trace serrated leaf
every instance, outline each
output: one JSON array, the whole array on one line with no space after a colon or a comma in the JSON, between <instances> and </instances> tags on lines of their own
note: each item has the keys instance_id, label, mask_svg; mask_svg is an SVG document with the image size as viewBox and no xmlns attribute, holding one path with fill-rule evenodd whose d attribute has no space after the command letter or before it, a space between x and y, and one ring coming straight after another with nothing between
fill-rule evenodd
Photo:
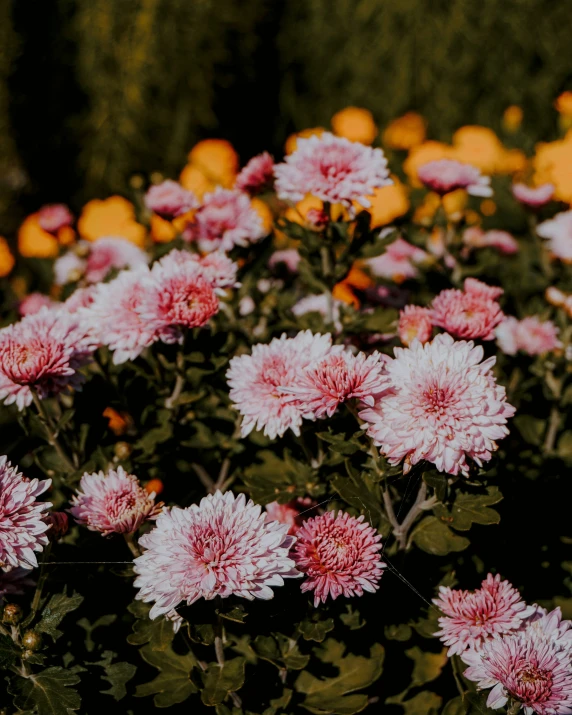
<instances>
[{"instance_id":1,"label":"serrated leaf","mask_svg":"<svg viewBox=\"0 0 572 715\"><path fill-rule=\"evenodd\" d=\"M220 610L216 610L216 613L222 618L235 622L243 624L246 620L248 614L245 609L242 605L239 605L226 611Z\"/></svg>"},{"instance_id":2,"label":"serrated leaf","mask_svg":"<svg viewBox=\"0 0 572 715\"><path fill-rule=\"evenodd\" d=\"M281 697L274 699L270 700L270 706L263 711L262 715L277 715L283 712L283 709L287 707L291 700L293 692L290 688L285 688Z\"/></svg>"},{"instance_id":3,"label":"serrated leaf","mask_svg":"<svg viewBox=\"0 0 572 715\"><path fill-rule=\"evenodd\" d=\"M0 634L0 668L8 669L15 661L19 654L19 650L10 636L4 634Z\"/></svg>"},{"instance_id":4,"label":"serrated leaf","mask_svg":"<svg viewBox=\"0 0 572 715\"><path fill-rule=\"evenodd\" d=\"M334 620L330 618L322 620L315 620L312 618L303 620L298 626L298 629L306 641L310 641L323 642L328 632L332 631L334 628Z\"/></svg>"},{"instance_id":5,"label":"serrated leaf","mask_svg":"<svg viewBox=\"0 0 572 715\"><path fill-rule=\"evenodd\" d=\"M127 643L138 646L149 643L152 651L163 651L167 649L174 637L173 626L172 622L162 617L152 620L148 616L150 610L150 606L140 601L134 601L128 607L129 612L133 614L136 618L133 627L133 633L127 637Z\"/></svg>"},{"instance_id":6,"label":"serrated leaf","mask_svg":"<svg viewBox=\"0 0 572 715\"><path fill-rule=\"evenodd\" d=\"M80 682L79 676L75 673L60 667L51 667L39 673L33 674L26 678L18 677L12 680L9 691L14 697L14 705L21 710L31 712L37 710L38 715L67 715L79 709L81 702L80 694L72 687Z\"/></svg>"},{"instance_id":7,"label":"serrated leaf","mask_svg":"<svg viewBox=\"0 0 572 715\"><path fill-rule=\"evenodd\" d=\"M147 457L153 454L156 450L157 446L165 442L173 436L173 425L171 421L172 415L172 411L168 409L158 409L155 414L158 426L148 429L135 446L142 451L142 457Z\"/></svg>"},{"instance_id":8,"label":"serrated leaf","mask_svg":"<svg viewBox=\"0 0 572 715\"><path fill-rule=\"evenodd\" d=\"M259 657L272 663L279 669L301 670L307 666L310 657L301 653L295 640L279 633L277 633L272 636L257 636L252 645L252 648Z\"/></svg>"},{"instance_id":9,"label":"serrated leaf","mask_svg":"<svg viewBox=\"0 0 572 715\"><path fill-rule=\"evenodd\" d=\"M332 480L331 484L342 499L365 515L369 522L375 527L383 533L388 534L390 526L382 508L380 499L368 488L360 477L343 477L337 474Z\"/></svg>"},{"instance_id":10,"label":"serrated leaf","mask_svg":"<svg viewBox=\"0 0 572 715\"><path fill-rule=\"evenodd\" d=\"M74 592L69 598L65 592L60 594L56 594L52 596L43 610L41 619L34 629L40 632L45 633L50 636L55 640L59 638L63 633L56 628L66 615L79 607L83 601L83 596Z\"/></svg>"},{"instance_id":11,"label":"serrated leaf","mask_svg":"<svg viewBox=\"0 0 572 715\"><path fill-rule=\"evenodd\" d=\"M160 671L154 680L136 687L135 697L142 697L154 695L154 704L158 707L166 707L183 702L192 694L198 692L198 688L192 681L190 677L192 669L196 666L196 659L190 651L185 655L176 654L169 645L161 650L154 650L150 642L140 649L140 653L145 661Z\"/></svg>"},{"instance_id":12,"label":"serrated leaf","mask_svg":"<svg viewBox=\"0 0 572 715\"><path fill-rule=\"evenodd\" d=\"M202 674L204 688L201 692L201 696L202 702L206 705L213 706L223 702L230 692L235 692L239 690L244 683L245 673L245 660L242 656L225 661L222 667L217 663L211 663Z\"/></svg>"},{"instance_id":13,"label":"serrated leaf","mask_svg":"<svg viewBox=\"0 0 572 715\"><path fill-rule=\"evenodd\" d=\"M445 648L439 653L425 652L416 646L405 651L406 656L414 661L414 664L410 688L416 687L432 681L438 677L447 661L447 654Z\"/></svg>"},{"instance_id":14,"label":"serrated leaf","mask_svg":"<svg viewBox=\"0 0 572 715\"><path fill-rule=\"evenodd\" d=\"M323 493L323 486L319 485L316 473L307 463L299 462L292 457L288 450L284 450L283 458L278 457L275 453L268 450L262 450L256 455L260 462L250 465L245 471L244 482L254 502L265 504L275 501L286 503L296 497L309 495L314 496Z\"/></svg>"},{"instance_id":15,"label":"serrated leaf","mask_svg":"<svg viewBox=\"0 0 572 715\"><path fill-rule=\"evenodd\" d=\"M412 635L412 630L410 626L406 624L400 624L398 625L389 625L384 628L384 633L385 637L389 640L394 640L403 642L409 640Z\"/></svg>"},{"instance_id":16,"label":"serrated leaf","mask_svg":"<svg viewBox=\"0 0 572 715\"><path fill-rule=\"evenodd\" d=\"M395 704L399 705L403 708L405 715L437 715L442 702L442 698L434 693L427 691L423 691L406 701L401 699L404 694L393 698L388 698L386 701L387 704Z\"/></svg>"},{"instance_id":17,"label":"serrated leaf","mask_svg":"<svg viewBox=\"0 0 572 715\"><path fill-rule=\"evenodd\" d=\"M366 621L361 618L359 611L353 609L352 605L346 605L346 613L340 615L340 619L345 626L352 630L357 630L362 628L366 625Z\"/></svg>"},{"instance_id":18,"label":"serrated leaf","mask_svg":"<svg viewBox=\"0 0 572 715\"><path fill-rule=\"evenodd\" d=\"M467 538L457 535L435 516L428 516L421 521L415 528L411 536L411 540L420 548L424 551L431 554L442 556L452 552L462 551L469 546L470 542Z\"/></svg>"},{"instance_id":19,"label":"serrated leaf","mask_svg":"<svg viewBox=\"0 0 572 715\"><path fill-rule=\"evenodd\" d=\"M105 675L101 677L109 682L111 686L109 689L100 691L101 693L111 695L117 702L127 695L126 683L134 677L137 669L135 665L125 662L119 662L104 666L105 668Z\"/></svg>"},{"instance_id":20,"label":"serrated leaf","mask_svg":"<svg viewBox=\"0 0 572 715\"><path fill-rule=\"evenodd\" d=\"M93 631L97 628L110 625L117 620L117 616L114 614L109 614L101 617L91 624L87 618L78 619L77 625L84 629L86 632L86 637L85 644L87 652L92 652L96 646L92 636Z\"/></svg>"},{"instance_id":21,"label":"serrated leaf","mask_svg":"<svg viewBox=\"0 0 572 715\"><path fill-rule=\"evenodd\" d=\"M437 505L434 510L436 516L443 522L457 530L469 530L473 523L484 525L496 524L500 522L500 516L497 511L488 507L501 501L504 497L496 487L488 487L486 495L480 494L458 493L452 507L449 511L444 505Z\"/></svg>"}]
</instances>

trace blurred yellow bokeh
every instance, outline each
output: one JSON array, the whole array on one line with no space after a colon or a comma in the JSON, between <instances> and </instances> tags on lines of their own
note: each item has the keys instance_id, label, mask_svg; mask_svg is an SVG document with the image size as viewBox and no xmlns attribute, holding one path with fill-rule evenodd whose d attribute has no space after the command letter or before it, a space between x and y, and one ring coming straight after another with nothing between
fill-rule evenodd
<instances>
[{"instance_id":1,"label":"blurred yellow bokeh","mask_svg":"<svg viewBox=\"0 0 572 715\"><path fill-rule=\"evenodd\" d=\"M123 238L140 247L144 247L147 229L135 220L135 213L133 204L121 196L112 196L104 200L92 200L84 206L78 222L78 230L81 237L89 241L93 241L104 236L113 236Z\"/></svg>"},{"instance_id":2,"label":"blurred yellow bokeh","mask_svg":"<svg viewBox=\"0 0 572 715\"><path fill-rule=\"evenodd\" d=\"M563 139L553 142L541 143L536 146L536 152L532 162L534 171L534 180L536 184L551 183L555 186L554 198L561 201L572 204L572 130L569 130Z\"/></svg>"},{"instance_id":3,"label":"blurred yellow bokeh","mask_svg":"<svg viewBox=\"0 0 572 715\"><path fill-rule=\"evenodd\" d=\"M57 237L43 230L39 224L39 213L33 213L26 218L21 225L18 232L18 251L22 256L32 258L53 258L57 256L59 252L59 243Z\"/></svg>"},{"instance_id":4,"label":"blurred yellow bokeh","mask_svg":"<svg viewBox=\"0 0 572 715\"><path fill-rule=\"evenodd\" d=\"M312 136L321 136L326 130L321 127L317 127L313 128L309 128L293 134L288 137L285 143L285 154L291 154L296 150L297 146L297 140L301 138L308 138Z\"/></svg>"},{"instance_id":5,"label":"blurred yellow bokeh","mask_svg":"<svg viewBox=\"0 0 572 715\"><path fill-rule=\"evenodd\" d=\"M522 124L523 118L524 116L522 108L517 105L511 105L504 111L502 120L504 129L507 131L512 133L517 131Z\"/></svg>"},{"instance_id":6,"label":"blurred yellow bokeh","mask_svg":"<svg viewBox=\"0 0 572 715\"><path fill-rule=\"evenodd\" d=\"M336 113L332 118L331 123L333 131L336 135L358 142L368 145L372 144L378 133L378 128L370 111L362 108L350 106Z\"/></svg>"},{"instance_id":7,"label":"blurred yellow bokeh","mask_svg":"<svg viewBox=\"0 0 572 715\"><path fill-rule=\"evenodd\" d=\"M410 206L407 190L403 185L396 177L392 177L394 183L390 185L375 190L373 195L367 197L371 203L371 207L367 209L371 215L371 227L376 228L390 224L397 218L403 216L409 210Z\"/></svg>"},{"instance_id":8,"label":"blurred yellow bokeh","mask_svg":"<svg viewBox=\"0 0 572 715\"><path fill-rule=\"evenodd\" d=\"M392 121L386 128L383 133L382 140L383 145L390 149L408 151L424 142L426 135L426 124L424 118L419 114L415 112L409 112L404 115Z\"/></svg>"},{"instance_id":9,"label":"blurred yellow bokeh","mask_svg":"<svg viewBox=\"0 0 572 715\"><path fill-rule=\"evenodd\" d=\"M207 139L196 144L188 154L188 163L200 170L207 179L215 184L228 188L233 185L239 166L239 158L232 144L226 140L220 139Z\"/></svg>"},{"instance_id":10,"label":"blurred yellow bokeh","mask_svg":"<svg viewBox=\"0 0 572 715\"><path fill-rule=\"evenodd\" d=\"M8 275L13 268L15 263L15 259L10 250L8 243L4 237L0 236L0 277L4 277Z\"/></svg>"}]
</instances>

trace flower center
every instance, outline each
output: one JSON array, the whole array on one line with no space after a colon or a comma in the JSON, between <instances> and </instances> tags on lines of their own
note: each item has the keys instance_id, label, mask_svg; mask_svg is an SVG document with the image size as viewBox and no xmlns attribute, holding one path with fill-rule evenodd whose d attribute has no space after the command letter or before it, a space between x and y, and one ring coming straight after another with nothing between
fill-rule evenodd
<instances>
[{"instance_id":1,"label":"flower center","mask_svg":"<svg viewBox=\"0 0 572 715\"><path fill-rule=\"evenodd\" d=\"M516 672L516 685L513 695L524 703L537 703L545 701L550 697L552 689L553 679L550 672L539 668L533 665L528 664L521 670Z\"/></svg>"}]
</instances>

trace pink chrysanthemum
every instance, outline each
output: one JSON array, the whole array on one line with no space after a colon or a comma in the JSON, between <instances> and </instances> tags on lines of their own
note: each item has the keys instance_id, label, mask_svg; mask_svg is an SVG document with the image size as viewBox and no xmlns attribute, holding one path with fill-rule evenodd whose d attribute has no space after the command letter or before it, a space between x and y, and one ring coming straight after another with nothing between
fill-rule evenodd
<instances>
[{"instance_id":1,"label":"pink chrysanthemum","mask_svg":"<svg viewBox=\"0 0 572 715\"><path fill-rule=\"evenodd\" d=\"M392 392L382 397L376 405L360 412L370 435L391 464L397 464L405 458L404 472L423 459L432 462L441 471L456 475L460 472L468 474L467 456L481 466L497 448L496 440L508 435L506 423L516 410L506 402L505 389L497 384L492 373L495 357L482 361L483 349L472 342L454 341L449 334L441 334L425 345L415 341L410 348L395 348L395 358L386 364L386 371L391 382Z\"/></svg>"},{"instance_id":2,"label":"pink chrysanthemum","mask_svg":"<svg viewBox=\"0 0 572 715\"><path fill-rule=\"evenodd\" d=\"M262 192L272 187L274 176L273 177L274 163L273 157L266 151L250 159L250 160L237 176L235 184L236 188L247 193L252 196Z\"/></svg>"},{"instance_id":3,"label":"pink chrysanthemum","mask_svg":"<svg viewBox=\"0 0 572 715\"><path fill-rule=\"evenodd\" d=\"M491 247L496 249L506 255L513 255L519 251L519 246L518 242L510 233L500 230L490 230L485 232L479 226L472 226L464 231L463 236L463 242L467 249L474 249Z\"/></svg>"},{"instance_id":4,"label":"pink chrysanthemum","mask_svg":"<svg viewBox=\"0 0 572 715\"><path fill-rule=\"evenodd\" d=\"M501 580L500 575L489 574L481 584L481 588L473 592L445 587L440 587L439 598L432 600L444 615L439 620L440 630L434 634L449 648L448 656L462 653L468 648L479 649L485 641L493 637L515 632L522 626L524 619L531 615L534 610L522 600L519 592L507 581Z\"/></svg>"},{"instance_id":5,"label":"pink chrysanthemum","mask_svg":"<svg viewBox=\"0 0 572 715\"><path fill-rule=\"evenodd\" d=\"M555 189L553 184L547 183L537 187L530 187L522 183L515 183L512 187L512 192L515 199L528 208L534 210L541 208L551 201L554 195Z\"/></svg>"},{"instance_id":6,"label":"pink chrysanthemum","mask_svg":"<svg viewBox=\"0 0 572 715\"><path fill-rule=\"evenodd\" d=\"M304 369L333 350L338 351L343 348L332 348L330 335L313 334L308 330L299 333L293 338L289 338L284 334L279 338L274 338L270 344L258 344L253 346L251 355L242 355L234 357L226 374L230 390L230 398L235 408L243 417L241 431L243 437L247 436L253 429L263 430L265 435L273 439L283 436L289 428L299 436L304 410L298 401L293 401L291 395L287 394L284 389L296 385Z\"/></svg>"},{"instance_id":7,"label":"pink chrysanthemum","mask_svg":"<svg viewBox=\"0 0 572 715\"><path fill-rule=\"evenodd\" d=\"M401 341L405 346L409 346L415 340L424 343L430 340L432 335L433 327L432 319L430 310L421 306L409 305L400 311L398 326L398 334Z\"/></svg>"},{"instance_id":8,"label":"pink chrysanthemum","mask_svg":"<svg viewBox=\"0 0 572 715\"><path fill-rule=\"evenodd\" d=\"M221 251L214 251L207 254L200 259L200 264L203 270L203 275L211 284L217 294L224 293L224 289L231 288L240 287L240 283L237 282L238 265L229 258L226 254Z\"/></svg>"},{"instance_id":9,"label":"pink chrysanthemum","mask_svg":"<svg viewBox=\"0 0 572 715\"><path fill-rule=\"evenodd\" d=\"M166 219L172 219L198 207L198 201L195 195L190 191L185 189L178 183L172 180L166 180L161 183L150 187L145 195L145 204L148 209Z\"/></svg>"},{"instance_id":10,"label":"pink chrysanthemum","mask_svg":"<svg viewBox=\"0 0 572 715\"><path fill-rule=\"evenodd\" d=\"M285 504L281 504L277 502L271 502L265 506L266 516L267 521L275 521L289 526L288 535L295 536L302 525L310 516L313 512L317 502L308 497L303 498L299 497Z\"/></svg>"},{"instance_id":11,"label":"pink chrysanthemum","mask_svg":"<svg viewBox=\"0 0 572 715\"><path fill-rule=\"evenodd\" d=\"M274 269L281 264L285 265L288 272L295 274L298 272L298 268L301 258L299 251L295 248L291 249L286 249L275 251L270 258L268 262L269 268Z\"/></svg>"},{"instance_id":12,"label":"pink chrysanthemum","mask_svg":"<svg viewBox=\"0 0 572 715\"><path fill-rule=\"evenodd\" d=\"M113 269L118 270L126 268L134 268L147 265L149 259L146 253L131 242L119 237L102 237L89 244L89 252L86 263L85 278L88 283L97 283L103 280Z\"/></svg>"},{"instance_id":13,"label":"pink chrysanthemum","mask_svg":"<svg viewBox=\"0 0 572 715\"><path fill-rule=\"evenodd\" d=\"M41 208L38 214L38 222L41 228L49 233L56 234L62 228L72 225L74 219L68 207L64 204L54 204L52 205L47 205Z\"/></svg>"},{"instance_id":14,"label":"pink chrysanthemum","mask_svg":"<svg viewBox=\"0 0 572 715\"><path fill-rule=\"evenodd\" d=\"M176 615L175 609L182 601L189 605L201 598L210 600L217 596L226 597L234 595L251 600L258 598L266 600L274 596L271 586L283 586L283 579L300 576L288 554L294 538L287 535L288 526L274 521L268 523L260 508L242 494L237 497L231 492L222 493L218 491L186 509L174 507L161 513L153 530L139 539L139 544L147 550L133 562L137 575L134 585L140 589L137 598L145 602L155 601L149 614L152 619L165 614L170 618Z\"/></svg>"},{"instance_id":15,"label":"pink chrysanthemum","mask_svg":"<svg viewBox=\"0 0 572 715\"><path fill-rule=\"evenodd\" d=\"M530 607L532 613L523 622L520 630L541 641L554 643L559 649L568 651L572 657L572 621L563 619L561 609L558 607L550 612L536 604Z\"/></svg>"},{"instance_id":16,"label":"pink chrysanthemum","mask_svg":"<svg viewBox=\"0 0 572 715\"><path fill-rule=\"evenodd\" d=\"M85 377L78 371L91 360L91 355L97 346L97 342L83 321L64 310L44 307L36 313L25 317L19 322L0 330L0 399L4 399L6 404L16 403L20 410L32 403L32 388L36 391L41 399L61 392L69 388L80 389Z\"/></svg>"},{"instance_id":17,"label":"pink chrysanthemum","mask_svg":"<svg viewBox=\"0 0 572 715\"><path fill-rule=\"evenodd\" d=\"M0 606L7 597L16 596L24 594L26 588L30 588L34 586L34 582L30 577L30 573L29 569L15 568L8 572L0 570Z\"/></svg>"},{"instance_id":18,"label":"pink chrysanthemum","mask_svg":"<svg viewBox=\"0 0 572 715\"><path fill-rule=\"evenodd\" d=\"M188 224L183 234L184 240L196 242L201 251L208 252L220 249L224 251L229 251L235 246L246 246L263 238L265 233L261 217L252 206L248 195L242 191L225 189L218 186L213 192L205 195L201 207L197 210L193 220Z\"/></svg>"},{"instance_id":19,"label":"pink chrysanthemum","mask_svg":"<svg viewBox=\"0 0 572 715\"><path fill-rule=\"evenodd\" d=\"M565 713L572 713L572 672L570 652L560 647L557 642L538 637L536 633L527 630L522 633L493 638L484 643L480 650L468 650L462 656L463 661L470 666L463 672L463 676L477 683L479 689L492 689L487 700L487 706L494 709L504 707L509 701L521 703L526 715L555 715Z\"/></svg>"},{"instance_id":20,"label":"pink chrysanthemum","mask_svg":"<svg viewBox=\"0 0 572 715\"><path fill-rule=\"evenodd\" d=\"M572 263L572 210L559 213L551 219L543 222L537 226L537 232L542 238L547 239L547 246L551 253L556 257L566 263Z\"/></svg>"},{"instance_id":21,"label":"pink chrysanthemum","mask_svg":"<svg viewBox=\"0 0 572 715\"><path fill-rule=\"evenodd\" d=\"M350 208L354 201L367 208L371 205L367 197L372 195L375 189L392 184L387 167L387 161L381 149L366 146L329 133L325 133L320 136L315 136L305 139L298 139L296 151L286 157L285 162L275 166L276 190L280 199L299 203L308 193L326 202L343 204Z\"/></svg>"},{"instance_id":22,"label":"pink chrysanthemum","mask_svg":"<svg viewBox=\"0 0 572 715\"><path fill-rule=\"evenodd\" d=\"M349 400L354 399L371 407L388 386L388 381L384 373L384 362L386 358L380 353L374 353L368 356L364 352L355 356L348 351L331 353L306 368L293 386L284 388L285 392L292 395L292 399L299 401L305 419L319 419L332 416L339 406Z\"/></svg>"},{"instance_id":23,"label":"pink chrysanthemum","mask_svg":"<svg viewBox=\"0 0 572 715\"><path fill-rule=\"evenodd\" d=\"M429 162L418 168L418 178L426 187L442 196L458 189L464 189L471 195L487 197L492 195L489 177L482 176L480 170L474 166L450 159L442 159Z\"/></svg>"},{"instance_id":24,"label":"pink chrysanthemum","mask_svg":"<svg viewBox=\"0 0 572 715\"><path fill-rule=\"evenodd\" d=\"M414 246L400 237L393 242L387 245L385 252L380 255L367 260L367 264L371 271L374 275L380 277L400 283L408 279L413 279L417 277L419 273L416 266L425 262L428 258L428 254L423 250Z\"/></svg>"},{"instance_id":25,"label":"pink chrysanthemum","mask_svg":"<svg viewBox=\"0 0 572 715\"><path fill-rule=\"evenodd\" d=\"M384 566L379 553L382 547L380 535L365 521L363 516L356 518L344 512L329 512L307 520L297 532L297 541L293 550L293 556L296 566L307 577L301 586L301 592L314 591L314 607L330 598L335 599L341 595L345 597L360 596L366 591L372 593L378 589Z\"/></svg>"},{"instance_id":26,"label":"pink chrysanthemum","mask_svg":"<svg viewBox=\"0 0 572 715\"><path fill-rule=\"evenodd\" d=\"M78 524L85 525L89 530L99 532L105 536L115 533L132 533L138 529L144 521L155 518L161 512L162 504L155 504L155 494L146 492L140 485L138 479L119 466L117 470L109 469L107 473L101 472L82 475L77 495L72 498L70 512Z\"/></svg>"},{"instance_id":27,"label":"pink chrysanthemum","mask_svg":"<svg viewBox=\"0 0 572 715\"><path fill-rule=\"evenodd\" d=\"M536 316L527 317L520 321L511 316L506 318L496 329L495 333L498 345L505 354L514 355L520 350L532 356L550 352L561 347L561 343L558 339L558 329L552 321L542 321Z\"/></svg>"},{"instance_id":28,"label":"pink chrysanthemum","mask_svg":"<svg viewBox=\"0 0 572 715\"><path fill-rule=\"evenodd\" d=\"M0 569L7 572L19 567L30 569L38 566L35 552L41 552L49 540L45 533L49 527L44 520L43 513L52 503L37 501L37 497L46 491L51 485L51 479L40 481L36 479L30 480L26 478L8 462L6 456L0 456Z\"/></svg>"},{"instance_id":29,"label":"pink chrysanthemum","mask_svg":"<svg viewBox=\"0 0 572 715\"><path fill-rule=\"evenodd\" d=\"M464 283L464 290L452 289L444 290L435 297L431 306L432 321L434 325L442 328L455 337L460 338L480 338L484 340L494 340L496 326L504 320L504 315L497 301L504 291L499 288L489 286L474 278L467 278Z\"/></svg>"},{"instance_id":30,"label":"pink chrysanthemum","mask_svg":"<svg viewBox=\"0 0 572 715\"><path fill-rule=\"evenodd\" d=\"M37 292L33 292L24 298L18 305L18 311L21 316L32 315L38 312L42 307L52 307L57 304L47 295Z\"/></svg>"},{"instance_id":31,"label":"pink chrysanthemum","mask_svg":"<svg viewBox=\"0 0 572 715\"><path fill-rule=\"evenodd\" d=\"M140 269L121 272L111 283L98 285L91 305L80 313L90 328L98 337L101 343L113 351L113 364L120 364L138 357L144 348L152 344L157 339L155 326L141 315L140 308L144 297L156 287L149 271L146 267Z\"/></svg>"},{"instance_id":32,"label":"pink chrysanthemum","mask_svg":"<svg viewBox=\"0 0 572 715\"><path fill-rule=\"evenodd\" d=\"M86 268L86 258L79 256L74 250L70 250L65 253L56 259L53 265L55 284L60 286L79 281L84 275ZM81 250L83 253L83 244Z\"/></svg>"},{"instance_id":33,"label":"pink chrysanthemum","mask_svg":"<svg viewBox=\"0 0 572 715\"><path fill-rule=\"evenodd\" d=\"M94 301L97 291L97 286L94 285L82 288L77 288L64 303L63 306L68 313L75 313L82 308L88 308Z\"/></svg>"}]
</instances>

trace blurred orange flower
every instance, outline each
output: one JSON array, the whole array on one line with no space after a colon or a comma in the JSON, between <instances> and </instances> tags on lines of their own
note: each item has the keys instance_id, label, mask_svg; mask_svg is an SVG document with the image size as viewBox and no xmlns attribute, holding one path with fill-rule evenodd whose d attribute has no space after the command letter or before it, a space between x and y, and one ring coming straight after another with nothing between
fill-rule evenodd
<instances>
[{"instance_id":1,"label":"blurred orange flower","mask_svg":"<svg viewBox=\"0 0 572 715\"><path fill-rule=\"evenodd\" d=\"M111 407L106 407L102 414L108 419L108 428L117 436L121 436L127 431L129 424L129 417L125 414L121 414Z\"/></svg>"},{"instance_id":2,"label":"blurred orange flower","mask_svg":"<svg viewBox=\"0 0 572 715\"><path fill-rule=\"evenodd\" d=\"M255 197L251 199L251 206L259 215L261 217L263 226L266 234L270 234L272 230L274 219L273 214L268 204L260 198Z\"/></svg>"},{"instance_id":3,"label":"blurred orange flower","mask_svg":"<svg viewBox=\"0 0 572 715\"><path fill-rule=\"evenodd\" d=\"M331 122L333 131L336 135L347 138L347 139L369 145L373 142L378 132L378 128L370 111L362 108L350 106L336 113L332 118Z\"/></svg>"},{"instance_id":4,"label":"blurred orange flower","mask_svg":"<svg viewBox=\"0 0 572 715\"><path fill-rule=\"evenodd\" d=\"M386 128L383 133L382 140L383 145L390 149L408 151L424 142L426 135L426 123L422 116L415 112L409 112L404 115L392 121Z\"/></svg>"},{"instance_id":5,"label":"blurred orange flower","mask_svg":"<svg viewBox=\"0 0 572 715\"><path fill-rule=\"evenodd\" d=\"M455 158L453 148L450 146L441 142L430 140L412 148L408 156L404 161L403 168L413 186L421 187L422 185L417 176L417 172L420 167L432 161L443 159L450 159Z\"/></svg>"},{"instance_id":6,"label":"blurred orange flower","mask_svg":"<svg viewBox=\"0 0 572 715\"><path fill-rule=\"evenodd\" d=\"M43 230L39 224L39 213L33 213L26 218L21 225L18 231L18 250L21 255L25 257L36 258L52 258L57 257L59 250L59 243L57 237Z\"/></svg>"},{"instance_id":7,"label":"blurred orange flower","mask_svg":"<svg viewBox=\"0 0 572 715\"><path fill-rule=\"evenodd\" d=\"M133 204L123 197L115 195L103 200L94 199L84 206L78 222L78 230L83 239L93 241L103 236L120 237L125 239L140 247L144 247L146 234L145 227L136 222Z\"/></svg>"},{"instance_id":8,"label":"blurred orange flower","mask_svg":"<svg viewBox=\"0 0 572 715\"><path fill-rule=\"evenodd\" d=\"M321 127L316 127L314 128L308 128L301 131L293 134L288 137L285 144L285 154L289 154L293 153L296 149L297 145L297 140L300 138L308 138L312 136L321 136L325 131L325 129Z\"/></svg>"},{"instance_id":9,"label":"blurred orange flower","mask_svg":"<svg viewBox=\"0 0 572 715\"><path fill-rule=\"evenodd\" d=\"M220 139L208 139L199 142L190 151L188 157L189 164L197 168L210 181L228 188L233 185L239 166L239 158L232 144L226 140Z\"/></svg>"},{"instance_id":10,"label":"blurred orange flower","mask_svg":"<svg viewBox=\"0 0 572 715\"><path fill-rule=\"evenodd\" d=\"M156 214L152 214L150 221L150 231L152 240L156 243L165 243L169 242L175 238L177 233L172 223Z\"/></svg>"},{"instance_id":11,"label":"blurred orange flower","mask_svg":"<svg viewBox=\"0 0 572 715\"><path fill-rule=\"evenodd\" d=\"M0 235L0 277L4 277L8 275L11 271L14 266L15 262L14 256L12 254L5 238Z\"/></svg>"},{"instance_id":12,"label":"blurred orange flower","mask_svg":"<svg viewBox=\"0 0 572 715\"><path fill-rule=\"evenodd\" d=\"M410 207L410 204L407 191L401 182L394 176L392 176L394 183L391 185L379 188L375 190L372 196L367 197L371 203L371 207L367 209L371 215L371 228L377 228L391 223L397 218L406 214Z\"/></svg>"},{"instance_id":13,"label":"blurred orange flower","mask_svg":"<svg viewBox=\"0 0 572 715\"><path fill-rule=\"evenodd\" d=\"M424 225L430 225L437 210L442 204L448 218L452 221L458 221L463 217L468 197L467 192L461 188L448 194L441 198L436 193L432 192L427 193L422 202L416 209L413 218L414 222Z\"/></svg>"},{"instance_id":14,"label":"blurred orange flower","mask_svg":"<svg viewBox=\"0 0 572 715\"><path fill-rule=\"evenodd\" d=\"M511 105L505 109L502 120L503 126L505 130L512 133L517 131L521 126L523 119L523 109L517 105Z\"/></svg>"},{"instance_id":15,"label":"blurred orange flower","mask_svg":"<svg viewBox=\"0 0 572 715\"><path fill-rule=\"evenodd\" d=\"M335 299L343 302L349 305L353 305L357 310L360 306L360 302L353 289L363 291L375 284L369 275L356 265L354 265L344 280L336 284L332 290L332 294Z\"/></svg>"},{"instance_id":16,"label":"blurred orange flower","mask_svg":"<svg viewBox=\"0 0 572 715\"><path fill-rule=\"evenodd\" d=\"M568 117L572 117L572 91L565 91L556 99L554 105L556 109L560 114Z\"/></svg>"},{"instance_id":17,"label":"blurred orange flower","mask_svg":"<svg viewBox=\"0 0 572 715\"><path fill-rule=\"evenodd\" d=\"M201 169L194 165L188 164L183 169L180 175L179 180L180 184L186 189L191 191L200 199L202 199L203 195L214 190L216 184L212 181L203 173Z\"/></svg>"},{"instance_id":18,"label":"blurred orange flower","mask_svg":"<svg viewBox=\"0 0 572 715\"><path fill-rule=\"evenodd\" d=\"M536 153L532 162L534 170L534 180L536 184L551 183L555 186L554 198L572 204L572 130L569 130L563 139L554 142L537 144Z\"/></svg>"}]
</instances>

